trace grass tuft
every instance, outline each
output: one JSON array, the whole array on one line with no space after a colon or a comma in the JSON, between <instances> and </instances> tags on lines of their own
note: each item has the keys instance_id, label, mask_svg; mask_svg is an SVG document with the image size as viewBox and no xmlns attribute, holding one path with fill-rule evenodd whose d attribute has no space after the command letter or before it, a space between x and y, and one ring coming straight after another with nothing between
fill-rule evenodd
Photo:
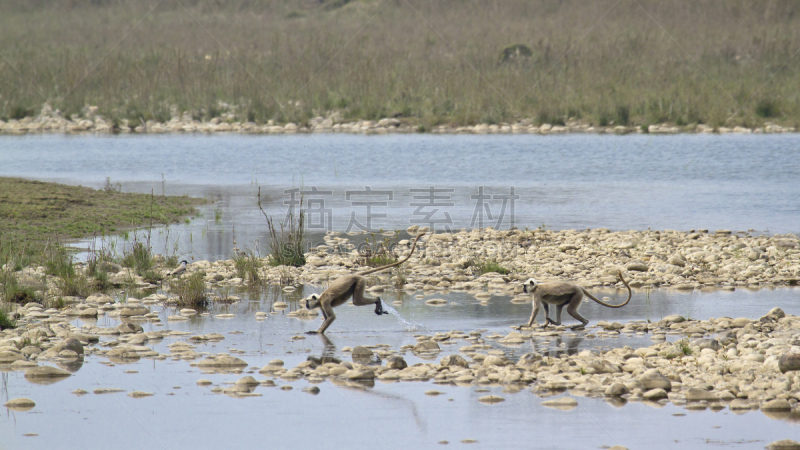
<instances>
[{"instance_id":1,"label":"grass tuft","mask_svg":"<svg viewBox=\"0 0 800 450\"><path fill-rule=\"evenodd\" d=\"M260 285L261 281L260 270L262 266L262 261L251 249L243 253L236 253L233 258L234 264L238 277L245 281L250 287L256 287Z\"/></svg>"},{"instance_id":2,"label":"grass tuft","mask_svg":"<svg viewBox=\"0 0 800 450\"><path fill-rule=\"evenodd\" d=\"M481 275L487 273L494 272L502 275L506 275L510 273L510 270L502 266L495 260L485 260L477 263L475 267L477 268L477 272Z\"/></svg>"},{"instance_id":3,"label":"grass tuft","mask_svg":"<svg viewBox=\"0 0 800 450\"><path fill-rule=\"evenodd\" d=\"M305 235L305 211L301 209L297 214L290 211L286 225L280 224L280 231L275 225L272 218L268 216L262 207L259 186L258 199L258 206L262 213L266 219L270 236L270 247L269 264L272 266L283 266L281 265L301 267L306 264L306 260L304 255ZM303 200L301 196L300 206Z\"/></svg>"},{"instance_id":4,"label":"grass tuft","mask_svg":"<svg viewBox=\"0 0 800 450\"><path fill-rule=\"evenodd\" d=\"M8 317L8 313L2 309L0 309L0 331L7 329L11 329L16 328L16 322Z\"/></svg>"},{"instance_id":5,"label":"grass tuft","mask_svg":"<svg viewBox=\"0 0 800 450\"><path fill-rule=\"evenodd\" d=\"M205 286L204 278L205 274L201 272L196 272L191 275L170 281L170 290L179 296L178 306L182 307L189 307L206 306L208 302Z\"/></svg>"}]
</instances>

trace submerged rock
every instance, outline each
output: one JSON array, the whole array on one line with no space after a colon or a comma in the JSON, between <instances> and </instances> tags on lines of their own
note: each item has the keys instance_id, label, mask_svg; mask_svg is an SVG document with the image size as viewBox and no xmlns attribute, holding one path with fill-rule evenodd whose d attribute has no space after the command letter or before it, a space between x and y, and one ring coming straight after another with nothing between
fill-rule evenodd
<instances>
[{"instance_id":1,"label":"submerged rock","mask_svg":"<svg viewBox=\"0 0 800 450\"><path fill-rule=\"evenodd\" d=\"M488 396L484 396L479 398L478 400L482 403L489 404L493 404L500 403L505 401L505 398L499 396L489 395Z\"/></svg>"},{"instance_id":2,"label":"submerged rock","mask_svg":"<svg viewBox=\"0 0 800 450\"><path fill-rule=\"evenodd\" d=\"M27 411L35 407L35 402L28 398L15 398L2 405L9 409L17 411Z\"/></svg>"},{"instance_id":3,"label":"submerged rock","mask_svg":"<svg viewBox=\"0 0 800 450\"><path fill-rule=\"evenodd\" d=\"M559 398L545 401L540 404L543 406L567 411L574 408L579 404L576 400L570 397L561 397Z\"/></svg>"},{"instance_id":4,"label":"submerged rock","mask_svg":"<svg viewBox=\"0 0 800 450\"><path fill-rule=\"evenodd\" d=\"M214 355L209 356L205 359L197 363L197 366L202 368L205 367L246 367L248 364L243 360L239 358L224 354Z\"/></svg>"}]
</instances>

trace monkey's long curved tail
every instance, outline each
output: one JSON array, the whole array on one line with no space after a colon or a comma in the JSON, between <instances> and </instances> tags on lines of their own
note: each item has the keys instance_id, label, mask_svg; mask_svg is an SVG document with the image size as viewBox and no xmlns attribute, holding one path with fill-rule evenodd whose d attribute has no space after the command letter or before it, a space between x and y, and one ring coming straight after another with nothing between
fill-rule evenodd
<instances>
[{"instance_id":1,"label":"monkey's long curved tail","mask_svg":"<svg viewBox=\"0 0 800 450\"><path fill-rule=\"evenodd\" d=\"M401 264L408 260L411 256L416 248L417 242L422 236L426 234L425 231L417 236L413 243L412 248L409 254L403 259L394 263L382 266L375 268L362 272L358 272L357 275L361 275L361 276L369 274L390 268Z\"/></svg>"},{"instance_id":2,"label":"monkey's long curved tail","mask_svg":"<svg viewBox=\"0 0 800 450\"><path fill-rule=\"evenodd\" d=\"M627 282L623 277L621 272L622 271L618 272L618 276L628 290L629 294L628 299L624 302L617 305L613 305L600 300L593 296L588 292L584 288L584 294L596 302L604 306L611 308L619 308L625 306L630 301L632 296L632 292L630 287Z\"/></svg>"}]
</instances>

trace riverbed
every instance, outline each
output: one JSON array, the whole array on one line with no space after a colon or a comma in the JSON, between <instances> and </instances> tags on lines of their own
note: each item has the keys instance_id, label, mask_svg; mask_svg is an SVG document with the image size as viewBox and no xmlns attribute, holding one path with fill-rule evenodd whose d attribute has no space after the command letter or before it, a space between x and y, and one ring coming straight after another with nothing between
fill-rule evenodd
<instances>
[{"instance_id":1,"label":"riverbed","mask_svg":"<svg viewBox=\"0 0 800 450\"><path fill-rule=\"evenodd\" d=\"M71 136L43 135L0 138L0 174L99 187L108 182L124 191L201 196L213 200L192 222L153 230L155 251L208 261L231 258L234 247L263 249L267 240L266 226L256 200L260 186L265 212L281 219L291 205L291 189L308 191L304 200L317 199L319 228L309 230L312 238L324 236L328 226L335 231L360 231L369 217L372 229L404 229L411 225L431 226L438 231L482 226L554 229L668 230L719 229L771 235L799 232L800 163L795 135L562 136L306 135L262 137L239 136ZM300 298L321 288L300 285L298 291L225 292L241 299L231 304L216 304L183 322L168 321L178 310L159 304L150 307L161 320L141 322L145 331L171 330L191 336L219 332L225 339L195 344L197 352L230 353L248 362L242 373L204 373L190 361L170 358L143 358L123 363L89 353L70 377L49 385L30 383L21 371L3 372L2 400L28 396L37 405L26 413L7 409L0 422L1 448L215 448L225 446L395 448L473 445L477 447L590 448L619 445L629 448L762 448L772 441L800 436L796 418L775 418L756 410L742 414L726 409L690 410L678 405L647 402L616 402L563 391L556 395L576 398L578 406L568 411L549 408L528 388L379 381L367 387L326 380L317 384L318 395L302 391L311 384L307 379L276 380L276 386L258 385L251 396L237 397L214 392L249 374L263 382L259 369L277 358L292 368L312 356L352 361L348 346L378 346L398 352L410 365L430 361L401 348L416 343L415 336L457 331L504 335L528 319L530 304L511 302L512 296L496 295L481 301L466 292L385 292L381 296L394 313L377 318L369 308L341 307L326 339L304 333L317 328L321 319L302 320L288 316ZM757 319L777 305L792 316L800 314L797 287L750 288L732 290L636 290L630 306L614 311L586 301L580 311L591 320L589 328L509 346L486 339L490 346L513 361L529 351L551 356L625 347L647 347L653 342L649 333L602 334L593 326L602 321L653 323L670 315L701 319L724 316ZM96 319L72 319L71 325L115 327L119 319L102 314ZM169 345L186 339L178 335L146 343L156 352L169 354ZM458 352L464 342L445 346L435 360ZM485 404L477 400L489 394L505 398L501 403ZM443 307L425 305L432 296L447 301ZM597 295L619 296L618 290L597 288ZM94 394L97 388L120 388L119 393ZM154 394L144 398L130 398L134 390ZM274 308L275 301L286 301L288 309ZM211 385L197 385L199 379L210 379ZM113 340L103 336L98 347ZM435 388L441 395L425 395Z\"/></svg>"}]
</instances>

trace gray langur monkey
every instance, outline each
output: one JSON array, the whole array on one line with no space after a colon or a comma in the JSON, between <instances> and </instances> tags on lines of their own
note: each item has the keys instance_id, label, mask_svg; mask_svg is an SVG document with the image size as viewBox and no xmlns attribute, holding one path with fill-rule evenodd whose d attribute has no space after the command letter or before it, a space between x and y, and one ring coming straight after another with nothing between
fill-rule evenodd
<instances>
[{"instance_id":1,"label":"gray langur monkey","mask_svg":"<svg viewBox=\"0 0 800 450\"><path fill-rule=\"evenodd\" d=\"M409 254L403 259L397 262L357 273L342 276L332 282L328 288L320 295L314 294L304 301L307 309L313 309L319 307L324 318L322 325L317 331L309 331L308 334L323 334L336 318L333 308L342 305L352 296L354 306L361 306L375 304L375 314L380 315L389 313L383 310L381 298L369 298L364 295L366 284L366 275L397 266L408 260L415 250L418 240L426 233L420 233L416 238Z\"/></svg>"},{"instance_id":2,"label":"gray langur monkey","mask_svg":"<svg viewBox=\"0 0 800 450\"><path fill-rule=\"evenodd\" d=\"M620 304L613 305L602 301L593 296L583 288L575 283L560 281L542 283L532 277L523 283L523 292L533 294L533 302L532 313L526 326L532 327L541 306L545 309L545 328L550 324L561 325L561 314L563 307L567 305L567 312L582 323L581 327L585 327L589 321L578 313L578 309L585 295L603 306L611 308L619 308L624 306L630 301L632 294L631 289L620 271L617 275L629 292L628 300ZM549 305L556 305L556 319L554 322L549 316Z\"/></svg>"}]
</instances>

